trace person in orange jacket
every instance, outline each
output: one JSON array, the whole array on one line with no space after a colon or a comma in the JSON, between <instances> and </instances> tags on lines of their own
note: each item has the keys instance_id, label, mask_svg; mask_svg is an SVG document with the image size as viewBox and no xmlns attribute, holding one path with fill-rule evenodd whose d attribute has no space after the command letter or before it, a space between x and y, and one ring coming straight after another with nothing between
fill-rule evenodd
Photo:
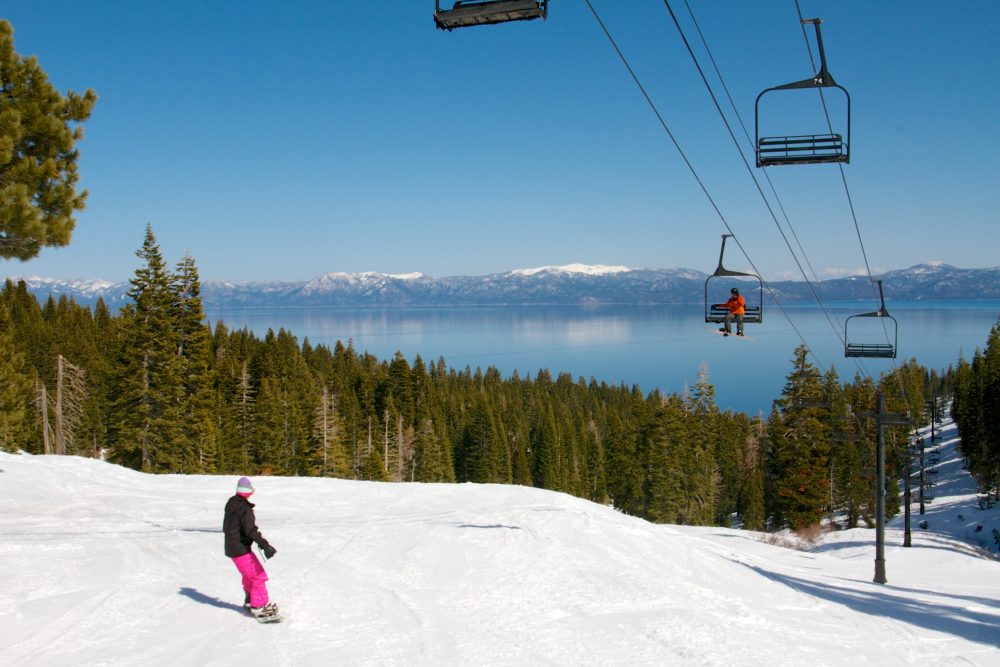
<instances>
[{"instance_id":1,"label":"person in orange jacket","mask_svg":"<svg viewBox=\"0 0 1000 667\"><path fill-rule=\"evenodd\" d=\"M726 336L730 335L732 332L731 322L735 319L737 326L736 336L744 336L744 327L745 301L744 297L740 294L738 288L731 288L731 296L725 304L719 304L716 306L724 308L728 311L725 316L725 324L720 330Z\"/></svg>"}]
</instances>

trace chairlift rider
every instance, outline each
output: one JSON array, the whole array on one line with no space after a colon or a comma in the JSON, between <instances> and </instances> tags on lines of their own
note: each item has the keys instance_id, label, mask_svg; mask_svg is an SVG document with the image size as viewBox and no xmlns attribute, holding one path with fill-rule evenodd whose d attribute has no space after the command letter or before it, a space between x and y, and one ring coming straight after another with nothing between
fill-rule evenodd
<instances>
[{"instance_id":1,"label":"chairlift rider","mask_svg":"<svg viewBox=\"0 0 1000 667\"><path fill-rule=\"evenodd\" d=\"M725 309L728 311L725 316L724 326L719 329L725 336L729 336L732 332L732 321L735 319L737 326L736 336L744 336L744 319L746 303L745 298L740 294L738 289L734 287L730 291L731 297L723 304L716 304L712 307Z\"/></svg>"}]
</instances>

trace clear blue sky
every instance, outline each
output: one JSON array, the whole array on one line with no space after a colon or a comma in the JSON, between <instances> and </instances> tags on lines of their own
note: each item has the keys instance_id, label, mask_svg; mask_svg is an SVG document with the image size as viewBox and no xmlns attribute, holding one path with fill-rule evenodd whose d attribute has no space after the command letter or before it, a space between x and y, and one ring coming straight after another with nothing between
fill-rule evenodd
<instances>
[{"instance_id":1,"label":"clear blue sky","mask_svg":"<svg viewBox=\"0 0 1000 667\"><path fill-rule=\"evenodd\" d=\"M151 223L167 260L173 264L189 251L205 280L306 279L332 271L468 275L574 262L713 270L723 226L582 0L551 0L549 19L443 32L432 24L433 0L235 1L210 0L111 1L15 0L0 11L14 25L17 52L36 56L60 91L93 88L100 98L79 145L82 184L91 193L68 248L46 248L30 262L6 261L5 274L124 280L133 275L145 225ZM1000 192L999 41L1000 2L799 0L804 16L821 16L830 71L853 96L852 163L844 168L873 271L937 260L965 268L1000 265L997 196ZM769 279L798 271L708 96L662 0L592 0L758 269ZM762 89L812 75L794 0L688 0L751 134L755 98ZM836 165L769 168L769 173L811 263L822 278L865 265ZM705 68L711 70L683 0L671 1ZM806 131L823 131L817 97L806 110L818 119Z\"/></svg>"}]
</instances>

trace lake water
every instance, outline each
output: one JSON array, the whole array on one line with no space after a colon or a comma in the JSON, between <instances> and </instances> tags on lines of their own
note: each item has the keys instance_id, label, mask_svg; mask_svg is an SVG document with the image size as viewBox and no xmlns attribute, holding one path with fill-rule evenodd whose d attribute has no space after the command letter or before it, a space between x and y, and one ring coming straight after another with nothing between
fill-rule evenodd
<instances>
[{"instance_id":1,"label":"lake water","mask_svg":"<svg viewBox=\"0 0 1000 667\"><path fill-rule=\"evenodd\" d=\"M889 311L898 321L897 360L851 359L843 357L844 318L873 309L871 304L827 303L827 316L817 306L785 305L786 317L778 308L765 306L764 323L746 326L747 339L721 336L705 323L701 306L545 306L215 309L208 312L210 321L223 320L230 329L248 327L260 337L281 327L314 345L353 341L355 349L390 360L398 349L411 362L418 353L428 364L443 356L447 365L458 369L495 366L507 377L516 369L522 377L535 375L540 367L613 384L639 385L644 393L656 388L672 394L692 384L701 365L706 365L720 408L753 413L770 411L771 401L780 395L801 335L814 353L810 360L823 371L834 365L843 380L853 379L857 371L875 377L895 364L914 357L927 368L944 369L956 363L961 353L969 360L976 348L984 348L990 331L1000 315L1000 301L889 303ZM886 343L881 319L866 318L851 320L850 342Z\"/></svg>"}]
</instances>

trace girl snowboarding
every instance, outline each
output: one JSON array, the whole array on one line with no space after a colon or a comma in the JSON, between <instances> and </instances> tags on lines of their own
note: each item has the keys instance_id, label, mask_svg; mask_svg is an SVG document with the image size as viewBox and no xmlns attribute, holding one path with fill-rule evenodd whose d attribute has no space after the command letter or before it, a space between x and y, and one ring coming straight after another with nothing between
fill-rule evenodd
<instances>
[{"instance_id":1,"label":"girl snowboarding","mask_svg":"<svg viewBox=\"0 0 1000 667\"><path fill-rule=\"evenodd\" d=\"M249 478L241 477L238 482L236 492L226 503L223 526L225 542L225 555L231 558L241 574L245 598L244 604L253 616L259 620L278 616L277 604L269 601L265 583L268 578L264 569L257 557L251 550L251 543L256 543L266 559L272 558L277 552L261 534L256 525L254 511L254 504L249 502L249 496L255 492Z\"/></svg>"}]
</instances>

